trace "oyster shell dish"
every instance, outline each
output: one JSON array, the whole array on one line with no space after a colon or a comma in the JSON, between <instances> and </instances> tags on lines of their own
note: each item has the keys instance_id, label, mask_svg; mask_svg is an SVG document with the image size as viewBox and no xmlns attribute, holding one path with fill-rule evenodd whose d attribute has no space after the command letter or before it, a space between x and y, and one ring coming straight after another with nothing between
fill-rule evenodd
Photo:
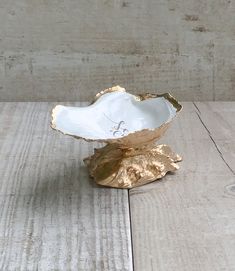
<instances>
[{"instance_id":1,"label":"oyster shell dish","mask_svg":"<svg viewBox=\"0 0 235 271\"><path fill-rule=\"evenodd\" d=\"M94 154L84 160L89 170L90 175L97 183L101 185L119 188L130 188L142 185L153 181L162 177L169 171L174 171L179 168L177 162L181 161L181 157L172 151L170 147L166 145L156 145L156 141L165 133L171 122L183 107L168 93L158 95L149 93L137 95L130 94L123 88L117 86L104 90L97 94L94 100L89 106L83 107L74 107L58 105L52 110L52 116L51 127L56 130L79 139L83 139L87 141L96 141L106 143L106 146L99 149L95 149Z\"/></svg>"}]
</instances>

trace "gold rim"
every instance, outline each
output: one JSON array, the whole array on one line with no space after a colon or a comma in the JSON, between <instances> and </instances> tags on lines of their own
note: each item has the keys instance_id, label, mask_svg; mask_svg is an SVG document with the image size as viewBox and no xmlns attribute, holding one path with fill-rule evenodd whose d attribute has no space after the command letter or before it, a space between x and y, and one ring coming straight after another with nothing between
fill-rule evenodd
<instances>
[{"instance_id":1,"label":"gold rim","mask_svg":"<svg viewBox=\"0 0 235 271\"><path fill-rule=\"evenodd\" d=\"M51 114L52 118L51 123L51 128L62 133L62 134L71 136L77 139L82 139L88 142L93 142L93 141L110 144L114 144L123 145L123 144L128 138L133 136L133 134L137 135L141 135L143 133L149 132L154 133L158 131L163 130L165 126L168 126L170 122L174 119L177 114L169 121L154 129L144 129L130 133L127 135L120 138L115 139L111 138L103 139L93 139L85 138L70 134L65 133L57 128L56 125L56 116L58 111L58 107L62 106L60 105L56 105L53 109ZM141 94L137 95L133 94L132 95L136 97L138 101L141 101L153 98L162 97L163 97L171 103L176 110L177 113L181 111L182 109L182 105L169 93L158 94L144 93L146 94ZM127 91L123 88L119 86L114 86L116 87L109 88L102 91L96 94L94 101L92 103L96 102L101 96L107 93L116 92L125 92Z\"/></svg>"}]
</instances>

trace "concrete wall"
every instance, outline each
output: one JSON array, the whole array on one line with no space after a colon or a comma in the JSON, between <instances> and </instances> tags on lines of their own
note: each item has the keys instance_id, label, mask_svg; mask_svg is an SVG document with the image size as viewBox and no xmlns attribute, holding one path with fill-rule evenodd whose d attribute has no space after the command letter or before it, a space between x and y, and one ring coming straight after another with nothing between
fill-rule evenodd
<instances>
[{"instance_id":1,"label":"concrete wall","mask_svg":"<svg viewBox=\"0 0 235 271\"><path fill-rule=\"evenodd\" d=\"M0 0L0 101L56 101L90 100L96 92L108 87L118 84L133 92L160 92L170 91L181 100L235 100L235 1L229 0L96 0Z\"/></svg>"}]
</instances>

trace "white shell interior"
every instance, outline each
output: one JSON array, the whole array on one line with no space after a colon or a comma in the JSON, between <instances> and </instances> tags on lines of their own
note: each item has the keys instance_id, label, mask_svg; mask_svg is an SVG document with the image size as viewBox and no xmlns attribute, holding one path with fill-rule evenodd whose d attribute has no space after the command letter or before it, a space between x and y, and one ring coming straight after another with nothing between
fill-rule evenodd
<instances>
[{"instance_id":1,"label":"white shell interior","mask_svg":"<svg viewBox=\"0 0 235 271\"><path fill-rule=\"evenodd\" d=\"M169 122L176 114L176 110L170 102L163 97L153 98L142 101L138 101L134 95L125 92L119 91L105 94L98 99L95 103L86 107L69 107L58 105L54 110L54 121L55 128L66 134L77 136L82 138L95 140L120 138L133 132L145 129L154 129L159 127L164 123Z\"/></svg>"}]
</instances>

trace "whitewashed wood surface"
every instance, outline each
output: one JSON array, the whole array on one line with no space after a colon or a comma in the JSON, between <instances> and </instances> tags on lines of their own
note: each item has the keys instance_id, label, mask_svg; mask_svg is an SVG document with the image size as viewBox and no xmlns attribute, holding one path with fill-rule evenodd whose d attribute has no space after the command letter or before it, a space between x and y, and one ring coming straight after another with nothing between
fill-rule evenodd
<instances>
[{"instance_id":1,"label":"whitewashed wood surface","mask_svg":"<svg viewBox=\"0 0 235 271\"><path fill-rule=\"evenodd\" d=\"M49 125L50 119L50 111L54 104L42 103L0 103L0 224L0 271L20 270L24 271L31 270L40 270L44 271L51 270L95 270L132 270L132 254L131 250L128 194L127 190L123 190L99 188L89 179L87 171L83 164L82 159L92 152L94 145L81 142L70 137L66 137L61 134L50 129Z\"/></svg>"},{"instance_id":2,"label":"whitewashed wood surface","mask_svg":"<svg viewBox=\"0 0 235 271\"><path fill-rule=\"evenodd\" d=\"M235 1L229 0L218 1L212 0L169 0L165 1L147 0L98 0L94 1L82 0L61 0L53 1L39 0L35 1L25 0L0 0L0 101L38 101L91 100L97 92L114 85L119 84L131 91L136 92L146 91L159 93L170 91L181 100L189 101L224 100L235 100L234 86L235 82L234 70L235 66L235 40L234 36L235 22L234 18L235 8Z\"/></svg>"},{"instance_id":3,"label":"whitewashed wood surface","mask_svg":"<svg viewBox=\"0 0 235 271\"><path fill-rule=\"evenodd\" d=\"M235 103L183 103L184 109L161 141L167 143L184 158L179 171L174 174L169 174L160 181L130 190L122 190L97 187L88 176L86 168L83 166L82 159L92 152L95 145L68 137L49 129L50 111L55 103L39 103L0 103L0 270L34 270L96 270L179 271L206 271L235 270L235 169L234 126Z\"/></svg>"},{"instance_id":4,"label":"whitewashed wood surface","mask_svg":"<svg viewBox=\"0 0 235 271\"><path fill-rule=\"evenodd\" d=\"M130 190L131 215L135 270L182 271L219 271L223 270L230 271L235 270L235 186L234 163L235 152L234 143L234 127L235 103L186 103L183 110L166 135L161 141L170 144L184 159L178 172L173 175L169 174L161 181Z\"/></svg>"}]
</instances>

